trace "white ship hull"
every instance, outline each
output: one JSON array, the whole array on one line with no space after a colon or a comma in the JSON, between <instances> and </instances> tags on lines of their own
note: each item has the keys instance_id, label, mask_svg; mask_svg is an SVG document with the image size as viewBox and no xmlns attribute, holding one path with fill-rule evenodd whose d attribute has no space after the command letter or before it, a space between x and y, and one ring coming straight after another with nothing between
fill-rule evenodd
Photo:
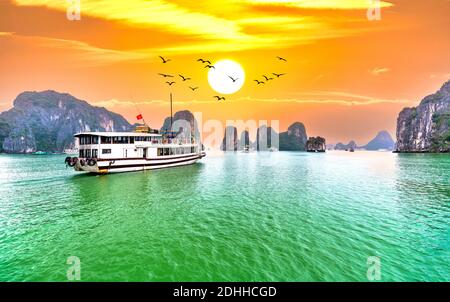
<instances>
[{"instance_id":1,"label":"white ship hull","mask_svg":"<svg viewBox=\"0 0 450 302\"><path fill-rule=\"evenodd\" d=\"M152 158L144 159L111 159L103 160L99 159L95 165L91 166L87 164L86 160L82 159L79 160L73 168L77 171L81 171L99 174L130 172L159 169L182 166L194 164L199 160L205 156L205 152L200 154L191 154L189 155L166 158L150 159Z\"/></svg>"}]
</instances>

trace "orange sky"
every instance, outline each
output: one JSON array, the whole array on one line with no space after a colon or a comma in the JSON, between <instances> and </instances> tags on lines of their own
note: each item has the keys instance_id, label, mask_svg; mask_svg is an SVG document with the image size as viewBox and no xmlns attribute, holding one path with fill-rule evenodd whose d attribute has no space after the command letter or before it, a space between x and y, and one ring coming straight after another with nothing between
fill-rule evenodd
<instances>
[{"instance_id":1,"label":"orange sky","mask_svg":"<svg viewBox=\"0 0 450 302\"><path fill-rule=\"evenodd\" d=\"M281 131L296 121L304 122L308 135L322 135L331 143L353 139L363 145L379 131L384 129L395 135L396 116L403 107L416 105L425 95L435 92L450 76L450 0L423 1L417 0L382 1L381 21L369 21L366 16L370 0L244 0L240 1L186 0L81 0L81 21L69 21L66 17L67 3L62 0L0 0L0 111L9 109L15 97L22 91L38 91L50 89L69 93L94 105L104 106L135 122L136 109L132 102L136 102L152 127L160 127L163 118L169 114L167 101L169 92L173 92L176 102L173 110L187 109L203 113L203 119L236 120L279 119ZM218 103L212 96L217 94L208 85L206 69L196 61L200 56L214 61L227 58L238 61L245 69L247 80L240 92L228 96L225 102ZM189 75L193 80L190 85L201 87L194 93L181 81L169 88L159 76L158 72ZM285 77L266 85L257 85L252 80L272 72L286 72ZM159 55L171 58L171 62L162 65ZM281 55L287 59L287 63L279 61L274 57Z\"/></svg>"}]
</instances>

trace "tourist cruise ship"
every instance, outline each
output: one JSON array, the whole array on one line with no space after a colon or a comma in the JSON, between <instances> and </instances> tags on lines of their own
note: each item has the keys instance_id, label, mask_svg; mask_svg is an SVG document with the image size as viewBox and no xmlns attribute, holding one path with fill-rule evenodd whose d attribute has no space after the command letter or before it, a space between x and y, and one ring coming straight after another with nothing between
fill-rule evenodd
<instances>
[{"instance_id":1,"label":"tourist cruise ship","mask_svg":"<svg viewBox=\"0 0 450 302\"><path fill-rule=\"evenodd\" d=\"M201 142L197 141L193 138L178 138L172 133L158 133L158 131L151 130L147 125L137 126L135 132L86 132L78 133L73 136L78 140L79 154L75 157L67 157L65 163L75 169L75 171L82 171L100 174L104 174L118 172L138 171L174 167L193 164L205 156Z\"/></svg>"}]
</instances>

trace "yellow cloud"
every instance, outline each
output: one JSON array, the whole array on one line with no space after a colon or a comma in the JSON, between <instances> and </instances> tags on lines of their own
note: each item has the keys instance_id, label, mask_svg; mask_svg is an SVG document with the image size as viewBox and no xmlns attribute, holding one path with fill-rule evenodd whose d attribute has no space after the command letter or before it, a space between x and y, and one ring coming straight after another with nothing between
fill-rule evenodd
<instances>
[{"instance_id":1,"label":"yellow cloud","mask_svg":"<svg viewBox=\"0 0 450 302\"><path fill-rule=\"evenodd\" d=\"M125 51L121 51L94 47L86 43L74 40L69 40L35 36L25 36L14 34L9 35L17 42L23 43L24 47L27 45L32 45L32 47L43 49L47 52L54 52L54 59L60 58L71 62L73 66L80 67L80 66L87 67L106 65L116 62L147 59L151 55L156 56L156 54L151 54L150 50L144 53Z\"/></svg>"},{"instance_id":2,"label":"yellow cloud","mask_svg":"<svg viewBox=\"0 0 450 302\"><path fill-rule=\"evenodd\" d=\"M229 104L239 104L237 103L248 104L249 102L262 103L269 103L278 104L282 103L301 104L323 104L321 105L333 104L347 106L363 106L381 104L411 104L411 100L391 99L387 99L342 92L325 91L323 92L315 92L304 94L298 94L303 96L301 97L285 98L255 98L251 97L227 98L226 101ZM137 105L156 105L167 106L167 100L147 100L135 101L111 99L109 100L98 101L91 103L94 105L107 107L122 106L127 107ZM195 99L183 101L174 101L174 104L178 105L201 104L216 104L218 100L212 99L200 100Z\"/></svg>"},{"instance_id":3,"label":"yellow cloud","mask_svg":"<svg viewBox=\"0 0 450 302\"><path fill-rule=\"evenodd\" d=\"M122 1L100 0L83 0L80 7L81 15L96 17L108 20L114 20L128 23L137 26L157 26L168 30L177 32L181 31L187 34L194 34L205 38L238 39L244 37L239 28L234 22L221 18L215 17L206 13L193 11L184 8L175 4L160 0L132 0ZM57 0L14 0L18 5L31 6L37 5L59 10L66 12L69 6L65 1Z\"/></svg>"},{"instance_id":4,"label":"yellow cloud","mask_svg":"<svg viewBox=\"0 0 450 302\"><path fill-rule=\"evenodd\" d=\"M381 74L386 73L390 71L390 69L385 67L377 67L371 70L370 71L371 74L375 76L377 76Z\"/></svg>"},{"instance_id":5,"label":"yellow cloud","mask_svg":"<svg viewBox=\"0 0 450 302\"><path fill-rule=\"evenodd\" d=\"M353 93L338 91L314 91L307 93L297 93L294 95L302 96L319 101L328 100L341 102L342 104L353 105L366 105L386 103L387 104L411 104L412 102L411 100L401 99L389 99L370 96L357 94Z\"/></svg>"},{"instance_id":6,"label":"yellow cloud","mask_svg":"<svg viewBox=\"0 0 450 302\"><path fill-rule=\"evenodd\" d=\"M317 9L367 9L375 6L378 1L364 0L247 0L247 2L254 4L274 5L283 6L302 8ZM379 6L380 8L393 6L393 4L386 1L379 1Z\"/></svg>"},{"instance_id":7,"label":"yellow cloud","mask_svg":"<svg viewBox=\"0 0 450 302\"><path fill-rule=\"evenodd\" d=\"M280 16L274 15L269 12L264 13L256 12L248 9L248 5L271 4L288 7L302 7L351 9L367 7L368 0L334 1L330 0L300 1L247 0L243 1L232 0L227 2L198 0L194 2L182 0L131 0L123 1L101 0L84 0L80 2L81 20L72 22L83 22L83 16L92 17L119 22L136 27L153 28L192 37L191 42L182 44L173 44L169 47L164 47L160 49L152 49L173 52L199 52L236 51L261 48L286 47L308 43L324 38L348 36L365 30L363 26L348 27L322 16ZM29 6L43 6L61 11L64 15L71 4L61 0L14 0L18 5ZM382 6L390 6L388 2L381 2ZM147 49L141 49L140 53L148 53ZM361 20L366 17L362 13Z\"/></svg>"}]
</instances>

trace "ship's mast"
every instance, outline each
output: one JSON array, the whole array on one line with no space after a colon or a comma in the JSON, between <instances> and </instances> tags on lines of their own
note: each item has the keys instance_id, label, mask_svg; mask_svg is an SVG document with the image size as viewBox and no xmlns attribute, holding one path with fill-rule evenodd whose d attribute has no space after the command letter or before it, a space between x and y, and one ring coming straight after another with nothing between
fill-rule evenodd
<instances>
[{"instance_id":1,"label":"ship's mast","mask_svg":"<svg viewBox=\"0 0 450 302\"><path fill-rule=\"evenodd\" d=\"M170 110L171 114L170 125L170 131L172 131L173 117L172 102L172 93L170 93Z\"/></svg>"}]
</instances>

